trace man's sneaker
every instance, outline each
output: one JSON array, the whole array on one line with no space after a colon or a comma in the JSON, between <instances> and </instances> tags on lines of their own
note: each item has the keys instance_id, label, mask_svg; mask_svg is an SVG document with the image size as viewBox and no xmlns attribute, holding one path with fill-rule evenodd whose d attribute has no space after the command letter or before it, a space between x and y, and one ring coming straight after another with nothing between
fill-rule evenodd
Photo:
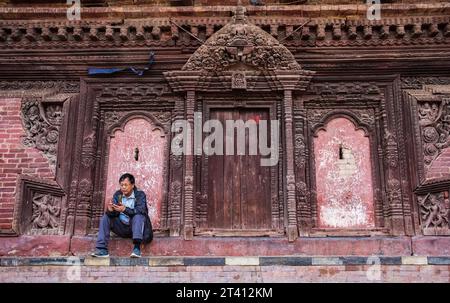
<instances>
[{"instance_id":1,"label":"man's sneaker","mask_svg":"<svg viewBox=\"0 0 450 303\"><path fill-rule=\"evenodd\" d=\"M105 258L109 257L109 254L107 249L99 249L97 248L91 255L92 257Z\"/></svg>"},{"instance_id":2,"label":"man's sneaker","mask_svg":"<svg viewBox=\"0 0 450 303\"><path fill-rule=\"evenodd\" d=\"M141 256L141 252L139 248L137 247L135 247L132 252L130 256L132 258L140 258Z\"/></svg>"}]
</instances>

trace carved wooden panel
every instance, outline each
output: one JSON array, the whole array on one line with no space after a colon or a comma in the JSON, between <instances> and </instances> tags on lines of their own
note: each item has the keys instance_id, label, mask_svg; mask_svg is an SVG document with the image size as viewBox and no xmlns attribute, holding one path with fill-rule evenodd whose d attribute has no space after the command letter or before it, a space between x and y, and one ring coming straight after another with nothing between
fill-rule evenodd
<instances>
[{"instance_id":1,"label":"carved wooden panel","mask_svg":"<svg viewBox=\"0 0 450 303\"><path fill-rule=\"evenodd\" d=\"M41 100L29 99L22 103L22 115L23 123L27 136L24 140L24 145L34 147L41 151L48 160L51 168L55 171L56 167L57 150L60 130L63 118L63 104L64 100L57 102L46 103Z\"/></svg>"},{"instance_id":2,"label":"carved wooden panel","mask_svg":"<svg viewBox=\"0 0 450 303\"><path fill-rule=\"evenodd\" d=\"M417 163L413 170L417 172L414 180L416 185L415 208L417 212L421 230L424 235L450 235L449 220L448 183L450 179L450 105L450 78L424 77L402 79L404 100L411 118L411 131L414 135L410 145Z\"/></svg>"},{"instance_id":3,"label":"carved wooden panel","mask_svg":"<svg viewBox=\"0 0 450 303\"><path fill-rule=\"evenodd\" d=\"M443 191L445 192L433 193L429 193L425 195L419 195L418 199L420 210L420 214L421 226L425 235L446 235L450 234L449 216L450 212L449 191Z\"/></svg>"},{"instance_id":4,"label":"carved wooden panel","mask_svg":"<svg viewBox=\"0 0 450 303\"><path fill-rule=\"evenodd\" d=\"M422 102L418 104L419 117L419 125L421 126L422 134L422 138L424 146L424 158L426 174L426 178L435 178L450 177L450 168L444 166L441 164L450 164L445 161L450 156L450 98L437 102Z\"/></svg>"},{"instance_id":5,"label":"carved wooden panel","mask_svg":"<svg viewBox=\"0 0 450 303\"><path fill-rule=\"evenodd\" d=\"M19 234L46 235L58 235L64 233L66 213L66 197L64 192L56 182L47 180L45 181L30 177L22 176L20 180L20 191L17 196L18 204L15 209L14 220L14 230Z\"/></svg>"},{"instance_id":6,"label":"carved wooden panel","mask_svg":"<svg viewBox=\"0 0 450 303\"><path fill-rule=\"evenodd\" d=\"M450 92L449 85L425 85L419 90L405 90L405 99L411 106L411 110L413 122L413 126L416 137L416 144L415 148L419 158L419 165L418 170L421 181L427 183L434 181L449 179L450 177L450 142ZM432 80L428 80L427 84Z\"/></svg>"}]
</instances>

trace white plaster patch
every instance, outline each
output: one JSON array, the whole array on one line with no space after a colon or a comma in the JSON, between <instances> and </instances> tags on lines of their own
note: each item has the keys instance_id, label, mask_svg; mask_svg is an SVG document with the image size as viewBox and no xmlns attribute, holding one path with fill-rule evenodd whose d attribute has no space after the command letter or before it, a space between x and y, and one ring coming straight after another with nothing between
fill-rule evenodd
<instances>
[{"instance_id":1,"label":"white plaster patch","mask_svg":"<svg viewBox=\"0 0 450 303\"><path fill-rule=\"evenodd\" d=\"M340 149L341 154L342 158L343 159L339 158L336 163L339 170L339 173L340 177L349 177L353 175L353 174L357 172L357 167L355 159L352 152L351 148L341 146Z\"/></svg>"},{"instance_id":2,"label":"white plaster patch","mask_svg":"<svg viewBox=\"0 0 450 303\"><path fill-rule=\"evenodd\" d=\"M368 223L366 211L366 207L361 200L352 200L350 204L339 203L336 201L327 201L330 203L321 206L321 214L323 223L328 226L337 228L340 227L349 227L353 226L364 225Z\"/></svg>"}]
</instances>

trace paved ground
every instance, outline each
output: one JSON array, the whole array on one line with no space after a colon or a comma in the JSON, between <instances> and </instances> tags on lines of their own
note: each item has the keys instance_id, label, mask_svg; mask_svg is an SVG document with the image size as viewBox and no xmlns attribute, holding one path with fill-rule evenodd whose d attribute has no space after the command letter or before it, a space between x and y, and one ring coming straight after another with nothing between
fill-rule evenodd
<instances>
[{"instance_id":1,"label":"paved ground","mask_svg":"<svg viewBox=\"0 0 450 303\"><path fill-rule=\"evenodd\" d=\"M138 259L122 258L108 258L104 259L68 257L46 258L0 258L0 282L109 282L113 283L132 282L267 282L275 283L292 282L399 282L423 282L450 283L450 257L405 256L401 257L298 257L292 256L286 257L150 257Z\"/></svg>"}]
</instances>

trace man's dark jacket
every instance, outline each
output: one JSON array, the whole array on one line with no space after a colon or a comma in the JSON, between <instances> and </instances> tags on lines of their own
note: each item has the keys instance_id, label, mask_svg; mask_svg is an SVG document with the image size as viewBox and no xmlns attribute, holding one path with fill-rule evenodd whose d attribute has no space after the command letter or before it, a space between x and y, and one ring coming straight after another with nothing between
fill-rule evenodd
<instances>
[{"instance_id":1,"label":"man's dark jacket","mask_svg":"<svg viewBox=\"0 0 450 303\"><path fill-rule=\"evenodd\" d=\"M152 226L148 213L147 202L145 192L138 190L135 186L134 190L135 200L135 204L134 209L126 207L124 213L131 218L136 214L140 214L144 215L145 219L143 239L143 243L148 243L152 241L153 237L153 233ZM119 190L113 195L113 203L117 204L119 200L119 197L124 194ZM115 211L110 212L108 211L105 213L110 217L118 217L121 212Z\"/></svg>"}]
</instances>

